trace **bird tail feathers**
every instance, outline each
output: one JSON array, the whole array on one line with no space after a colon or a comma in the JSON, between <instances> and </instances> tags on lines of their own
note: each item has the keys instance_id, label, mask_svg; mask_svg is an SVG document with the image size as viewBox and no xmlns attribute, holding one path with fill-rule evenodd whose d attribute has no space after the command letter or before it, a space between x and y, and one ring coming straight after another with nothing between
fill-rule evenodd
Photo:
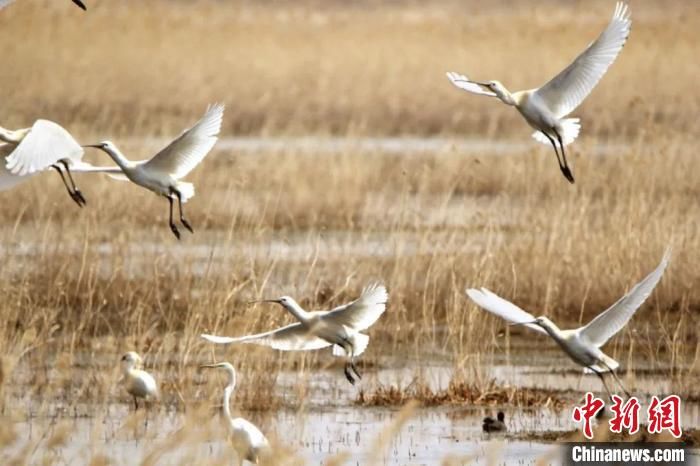
<instances>
[{"instance_id":1,"label":"bird tail feathers","mask_svg":"<svg viewBox=\"0 0 700 466\"><path fill-rule=\"evenodd\" d=\"M570 145L578 136L580 129L580 118L567 118L560 121L560 125L562 133L561 135L564 146ZM549 138L545 134L540 131L535 131L532 136L535 140L546 145L551 145Z\"/></svg>"},{"instance_id":2,"label":"bird tail feathers","mask_svg":"<svg viewBox=\"0 0 700 466\"><path fill-rule=\"evenodd\" d=\"M356 333L352 335L351 339L353 346L354 356L358 356L362 354L366 349L368 345L369 341L369 336L361 333ZM349 356L341 346L334 345L332 349L334 356L341 357L345 357Z\"/></svg>"},{"instance_id":3,"label":"bird tail feathers","mask_svg":"<svg viewBox=\"0 0 700 466\"><path fill-rule=\"evenodd\" d=\"M194 185L192 183L184 182L177 182L177 188L181 195L181 199L183 203L188 201L190 198L194 197L195 193Z\"/></svg>"}]
</instances>

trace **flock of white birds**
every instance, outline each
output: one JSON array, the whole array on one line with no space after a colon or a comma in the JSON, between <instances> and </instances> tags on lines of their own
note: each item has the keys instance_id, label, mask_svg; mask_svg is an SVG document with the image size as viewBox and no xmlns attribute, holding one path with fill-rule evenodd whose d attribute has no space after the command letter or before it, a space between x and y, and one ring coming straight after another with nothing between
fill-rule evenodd
<instances>
[{"instance_id":1,"label":"flock of white birds","mask_svg":"<svg viewBox=\"0 0 700 466\"><path fill-rule=\"evenodd\" d=\"M169 204L169 227L179 240L180 232L174 218L174 206L177 201L180 224L192 233L194 229L184 215L183 204L194 196L194 185L181 180L199 164L214 147L221 128L224 106L216 104L209 107L201 119L150 159L131 161L110 141L81 146L64 128L54 122L39 119L30 128L15 130L0 128L1 151L6 163L0 166L0 190L9 189L41 171L54 170L59 174L71 198L81 207L88 203L75 183L72 173L104 173L115 179L126 180L166 198ZM565 147L577 138L580 128L579 118L566 118L586 98L621 51L629 35L631 24L628 7L619 1L607 28L568 67L540 88L511 93L498 81L478 82L454 72L446 73L449 80L459 88L475 94L496 97L506 104L514 106L535 130L534 139L553 146L562 174L573 184L574 178L566 158ZM385 286L372 284L354 301L327 311L307 311L289 296L259 301L279 304L296 319L296 323L259 334L230 337L202 334L204 340L218 344L258 344L282 351L307 351L332 347L333 355L345 358L344 376L354 386L361 378L355 362L368 346L369 337L363 332L373 325L385 311L389 296ZM467 296L480 307L516 325L522 325L551 337L572 360L587 372L597 374L609 395L610 392L603 375L610 372L623 392L629 393L615 373L619 363L601 351L602 346L626 325L660 280L670 260L670 251L667 251L657 268L608 309L579 329L562 330L545 316L537 318L486 289L466 289ZM230 425L232 440L241 463L245 460L256 463L269 448L269 442L256 426L242 418L232 418L230 400L236 385L236 371L231 364L224 362L201 367L223 369L228 375L228 383L224 390L223 408ZM138 410L138 398L158 398L158 388L154 377L143 369L141 356L129 351L122 358L124 384ZM114 161L115 166L94 166L82 160L84 147L102 150ZM498 420L490 420L489 426L504 422L500 414ZM0 0L0 8L8 4L13 0ZM71 0L84 10L81 0Z\"/></svg>"}]
</instances>

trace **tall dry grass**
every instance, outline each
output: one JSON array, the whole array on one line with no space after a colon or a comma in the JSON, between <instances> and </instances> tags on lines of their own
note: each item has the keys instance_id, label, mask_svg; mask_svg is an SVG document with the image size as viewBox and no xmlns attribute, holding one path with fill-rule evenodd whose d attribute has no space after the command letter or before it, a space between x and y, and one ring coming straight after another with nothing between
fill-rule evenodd
<instances>
[{"instance_id":1,"label":"tall dry grass","mask_svg":"<svg viewBox=\"0 0 700 466\"><path fill-rule=\"evenodd\" d=\"M570 62L605 26L613 10L610 0L564 3L551 1L510 3L470 1L388 2L323 2L267 3L239 1L194 0L185 2L158 0L97 1L86 15L58 2L35 0L7 8L0 17L0 50L4 65L0 80L3 97L3 121L6 126L23 126L41 114L58 120L84 135L107 136L134 134L150 135L178 131L208 102L223 100L228 106L224 134L442 134L480 136L524 135L520 117L509 109L459 93L444 77L445 70L458 70L480 79L498 79L514 90L539 86ZM575 113L583 118L583 134L600 140L633 138L652 124L677 132L697 132L698 94L694 82L699 70L695 58L700 7L695 2L678 0L668 7L652 0L641 0L632 4L633 32L625 50L588 102Z\"/></svg>"},{"instance_id":2,"label":"tall dry grass","mask_svg":"<svg viewBox=\"0 0 700 466\"><path fill-rule=\"evenodd\" d=\"M140 138L172 137L197 118L209 101L227 102L224 136L339 135L348 136L417 135L506 139L524 144L514 152L496 156L467 153L455 148L407 155L350 149L337 154L288 149L243 155L220 147L191 175L199 194L185 207L197 233L177 243L166 226L167 202L132 186L93 176L78 179L89 203L82 211L72 205L55 175L44 174L2 196L0 239L0 331L2 410L5 415L25 417L72 407L74 415L93 416L100 406L126 397L118 389L114 366L121 351L137 349L162 382L163 406L192 411L205 399L219 400L222 380L198 373L199 362L229 358L244 376L235 402L264 421L272 409L303 409L308 401L308 381L319 367L337 371L339 386L346 383L327 354L292 355L246 346L217 350L197 339L202 330L236 335L266 330L291 320L278 309L245 304L255 298L292 293L305 307L326 308L354 299L365 284L378 279L390 288L389 310L371 331L372 341L363 361L367 388L381 383L370 378L375 368L411 364L419 371L436 359L452 364L458 378L488 388L488 365L504 325L469 304L462 291L468 286L485 286L537 314L547 314L565 327L588 321L655 266L669 243L675 248L671 266L648 304L606 350L632 369L635 353L670 376L681 393L694 395L697 377L698 247L697 119L699 96L696 86L698 6L693 2L634 2L632 39L593 95L576 113L583 121L582 138L570 149L577 185L565 184L548 149L537 147L515 111L453 90L442 74L451 68L482 78L497 78L515 89L538 85L568 62L608 22L610 2L489 4L477 2L278 4L203 1L171 2L95 2L87 15L59 2L21 1L0 13L4 127L22 127L39 117L56 119L85 141L110 137L136 158L147 155L153 143ZM286 370L302 371L292 390L277 390Z\"/></svg>"}]
</instances>

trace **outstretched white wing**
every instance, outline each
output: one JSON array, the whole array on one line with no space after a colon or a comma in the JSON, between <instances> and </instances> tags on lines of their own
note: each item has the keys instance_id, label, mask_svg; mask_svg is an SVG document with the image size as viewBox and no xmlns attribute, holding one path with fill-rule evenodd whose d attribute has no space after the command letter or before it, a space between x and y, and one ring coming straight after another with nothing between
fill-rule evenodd
<instances>
[{"instance_id":1,"label":"outstretched white wing","mask_svg":"<svg viewBox=\"0 0 700 466\"><path fill-rule=\"evenodd\" d=\"M14 175L2 164L0 164L0 191L8 190L30 178L30 176L22 176ZM15 146L10 144L4 144L0 143L0 159L10 154L14 150Z\"/></svg>"},{"instance_id":2,"label":"outstretched white wing","mask_svg":"<svg viewBox=\"0 0 700 466\"><path fill-rule=\"evenodd\" d=\"M176 179L183 178L201 162L213 147L216 142L221 127L224 109L224 105L216 104L209 107L203 117L191 128L186 131L142 166L146 169L172 176Z\"/></svg>"},{"instance_id":3,"label":"outstretched white wing","mask_svg":"<svg viewBox=\"0 0 700 466\"><path fill-rule=\"evenodd\" d=\"M388 292L384 286L376 283L366 287L358 299L350 303L338 307L322 315L323 320L332 322L340 325L344 325L357 331L361 331L373 325L385 311L388 300Z\"/></svg>"},{"instance_id":4,"label":"outstretched white wing","mask_svg":"<svg viewBox=\"0 0 700 466\"><path fill-rule=\"evenodd\" d=\"M37 120L29 132L6 159L6 167L13 175L27 175L47 168L62 159L75 160L81 160L83 153L83 149L67 131L56 123L46 120Z\"/></svg>"},{"instance_id":5,"label":"outstretched white wing","mask_svg":"<svg viewBox=\"0 0 700 466\"><path fill-rule=\"evenodd\" d=\"M494 314L512 323L521 324L529 328L546 334L546 331L538 325L525 323L534 321L536 318L512 303L498 296L485 288L481 288L481 290L473 289L467 289L466 293L474 302L485 310Z\"/></svg>"},{"instance_id":6,"label":"outstretched white wing","mask_svg":"<svg viewBox=\"0 0 700 466\"><path fill-rule=\"evenodd\" d=\"M585 326L579 329L580 334L584 337L591 343L599 347L603 346L607 341L627 324L636 311L645 301L659 282L670 260L670 249L667 249L660 263L654 271L637 284L624 296L604 312L600 314Z\"/></svg>"},{"instance_id":7,"label":"outstretched white wing","mask_svg":"<svg viewBox=\"0 0 700 466\"><path fill-rule=\"evenodd\" d=\"M480 95L484 95L494 97L497 95L492 92L484 90L481 86L469 80L466 76L459 74L455 72L447 72L446 75L453 85L459 88L468 92Z\"/></svg>"},{"instance_id":8,"label":"outstretched white wing","mask_svg":"<svg viewBox=\"0 0 700 466\"><path fill-rule=\"evenodd\" d=\"M269 332L240 337L228 337L203 334L200 336L210 342L218 344L245 343L259 344L283 351L297 351L321 349L332 345L330 343L313 335L299 323L295 323Z\"/></svg>"},{"instance_id":9,"label":"outstretched white wing","mask_svg":"<svg viewBox=\"0 0 700 466\"><path fill-rule=\"evenodd\" d=\"M558 118L562 118L570 113L586 98L602 77L621 51L629 35L631 27L630 15L627 5L622 2L618 2L610 23L597 39L566 68L555 77L535 92L544 100L554 115Z\"/></svg>"}]
</instances>

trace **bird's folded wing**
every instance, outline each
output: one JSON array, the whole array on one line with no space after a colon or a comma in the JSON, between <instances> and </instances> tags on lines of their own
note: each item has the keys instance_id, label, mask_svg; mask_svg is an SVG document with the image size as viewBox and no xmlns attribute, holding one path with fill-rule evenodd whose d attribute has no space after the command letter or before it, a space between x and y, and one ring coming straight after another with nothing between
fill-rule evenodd
<instances>
[{"instance_id":1,"label":"bird's folded wing","mask_svg":"<svg viewBox=\"0 0 700 466\"><path fill-rule=\"evenodd\" d=\"M621 51L629 35L631 27L631 20L627 5L622 2L618 2L610 23L597 39L566 68L555 77L536 91L537 95L543 99L557 118L562 118L572 112L586 98L602 77Z\"/></svg>"},{"instance_id":2,"label":"bird's folded wing","mask_svg":"<svg viewBox=\"0 0 700 466\"><path fill-rule=\"evenodd\" d=\"M361 331L373 325L384 312L388 301L388 293L386 289L383 285L374 283L365 288L359 298L351 303L340 306L322 315L322 319L332 322L339 325L344 325L357 331Z\"/></svg>"},{"instance_id":3,"label":"bird's folded wing","mask_svg":"<svg viewBox=\"0 0 700 466\"><path fill-rule=\"evenodd\" d=\"M526 322L531 322L535 320L534 316L528 313L512 303L498 296L485 288L478 289L467 289L466 293L475 303L485 310L494 314L512 323L523 324L527 327L541 333L547 333L544 329L535 324L526 324Z\"/></svg>"},{"instance_id":4,"label":"bird's folded wing","mask_svg":"<svg viewBox=\"0 0 700 466\"><path fill-rule=\"evenodd\" d=\"M216 104L209 107L203 117L191 128L184 132L152 158L144 164L144 168L167 175L170 175L177 179L183 178L201 162L213 147L216 142L221 127L224 109L224 105Z\"/></svg>"},{"instance_id":5,"label":"bird's folded wing","mask_svg":"<svg viewBox=\"0 0 700 466\"><path fill-rule=\"evenodd\" d=\"M240 337L227 337L202 334L201 337L210 342L219 344L242 343L247 343L263 345L282 351L296 351L322 349L332 344L310 333L300 323L296 323L268 332Z\"/></svg>"},{"instance_id":6,"label":"bird's folded wing","mask_svg":"<svg viewBox=\"0 0 700 466\"><path fill-rule=\"evenodd\" d=\"M487 91L477 84L470 81L466 76L459 74L455 72L447 72L446 75L453 85L461 89L474 94L490 96L495 97L495 93Z\"/></svg>"},{"instance_id":7,"label":"bird's folded wing","mask_svg":"<svg viewBox=\"0 0 700 466\"><path fill-rule=\"evenodd\" d=\"M637 310L649 296L660 280L670 260L670 248L665 253L660 263L654 271L637 284L625 295L604 312L600 314L585 326L579 329L580 334L592 344L599 347L603 346L609 339L625 326Z\"/></svg>"},{"instance_id":8,"label":"bird's folded wing","mask_svg":"<svg viewBox=\"0 0 700 466\"><path fill-rule=\"evenodd\" d=\"M82 159L83 149L67 131L59 125L53 122L45 120L37 120L29 132L6 159L6 167L13 175L24 175L43 170L62 159L77 160Z\"/></svg>"}]
</instances>

